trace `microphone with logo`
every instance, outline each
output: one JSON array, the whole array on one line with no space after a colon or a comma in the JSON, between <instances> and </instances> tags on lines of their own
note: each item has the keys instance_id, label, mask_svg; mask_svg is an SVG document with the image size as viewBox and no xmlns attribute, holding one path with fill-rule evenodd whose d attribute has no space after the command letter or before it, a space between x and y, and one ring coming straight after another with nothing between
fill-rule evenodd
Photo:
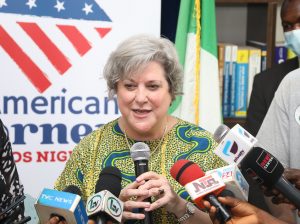
<instances>
[{"instance_id":1,"label":"microphone with logo","mask_svg":"<svg viewBox=\"0 0 300 224\"><path fill-rule=\"evenodd\" d=\"M186 160L178 160L172 167L170 171L172 177L183 186L184 186L186 190L189 194L194 202L196 203L199 208L204 209L203 201L205 200L209 201L211 205L217 208L217 217L222 223L227 221L232 218L230 214L227 210L217 199L216 196L220 194L225 188L225 185L222 180L216 172L214 172L208 175L205 175L201 168L196 164L190 161Z\"/></svg>"},{"instance_id":2,"label":"microphone with logo","mask_svg":"<svg viewBox=\"0 0 300 224\"><path fill-rule=\"evenodd\" d=\"M63 190L65 191L59 191L45 188L41 193L35 204L35 208L41 223L47 223L48 220L55 216L57 216L62 220L68 223L80 224L88 222L88 218L85 211L85 207L84 203L81 198L81 192L79 188L73 185L70 185Z\"/></svg>"},{"instance_id":3,"label":"microphone with logo","mask_svg":"<svg viewBox=\"0 0 300 224\"><path fill-rule=\"evenodd\" d=\"M282 176L284 169L283 165L271 154L262 148L260 147L254 147L246 156L241 163L241 166L243 170L259 183L261 183L268 187L274 187L279 191L292 203L300 210L300 191L294 187L291 183Z\"/></svg>"},{"instance_id":4,"label":"microphone with logo","mask_svg":"<svg viewBox=\"0 0 300 224\"><path fill-rule=\"evenodd\" d=\"M212 170L207 171L205 174L206 175L216 172L221 178L224 183L225 183L226 187L225 189L232 192L235 196L237 198L244 201L248 201L249 189L249 185L248 183L239 169L236 164L232 164Z\"/></svg>"},{"instance_id":5,"label":"microphone with logo","mask_svg":"<svg viewBox=\"0 0 300 224\"><path fill-rule=\"evenodd\" d=\"M223 124L218 127L214 133L214 137L215 141L219 143L214 152L217 155L229 164L236 163L234 164L239 164L247 154L257 143L257 139L254 137L243 128L237 124L230 130L226 125Z\"/></svg>"},{"instance_id":6,"label":"microphone with logo","mask_svg":"<svg viewBox=\"0 0 300 224\"><path fill-rule=\"evenodd\" d=\"M146 144L142 142L138 142L134 144L133 144L131 148L130 149L130 153L132 158L134 162L135 168L135 173L136 177L137 177L146 172L148 172L148 163L150 156L150 150L147 144ZM145 224L149 224L153 223L152 216L151 212L147 212L143 210L145 209L140 209L139 211L140 213L144 213L145 217L144 222ZM144 200L151 203L151 199L150 197L146 199Z\"/></svg>"},{"instance_id":7,"label":"microphone with logo","mask_svg":"<svg viewBox=\"0 0 300 224\"><path fill-rule=\"evenodd\" d=\"M110 221L116 221L120 223L122 219L123 207L123 203L118 197L120 193L121 189L121 173L119 169L115 167L105 167L101 172L98 180L96 184L95 190L96 194L93 195L88 198L86 207L86 211L90 219L94 220L98 224L102 224L106 223Z\"/></svg>"},{"instance_id":8,"label":"microphone with logo","mask_svg":"<svg viewBox=\"0 0 300 224\"><path fill-rule=\"evenodd\" d=\"M13 222L15 221L13 220L17 220L20 213L24 210L23 203L25 197L23 194L12 199L12 201L10 205L5 209L0 212L0 223L3 224L9 224L15 222L13 223L18 224L25 223L31 220L31 216L23 217L21 220Z\"/></svg>"}]
</instances>

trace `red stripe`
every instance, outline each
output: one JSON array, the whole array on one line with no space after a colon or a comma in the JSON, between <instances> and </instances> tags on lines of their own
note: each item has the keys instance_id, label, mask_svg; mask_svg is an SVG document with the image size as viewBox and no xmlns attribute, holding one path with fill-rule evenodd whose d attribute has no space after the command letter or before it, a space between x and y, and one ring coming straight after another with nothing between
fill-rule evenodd
<instances>
[{"instance_id":1,"label":"red stripe","mask_svg":"<svg viewBox=\"0 0 300 224\"><path fill-rule=\"evenodd\" d=\"M101 38L105 38L103 37L106 36L109 31L110 33L111 29L112 28L95 28L96 30L99 34Z\"/></svg>"},{"instance_id":2,"label":"red stripe","mask_svg":"<svg viewBox=\"0 0 300 224\"><path fill-rule=\"evenodd\" d=\"M69 40L80 55L82 56L86 53L91 49L91 46L89 42L88 41L76 27L67 25L57 25L58 27L64 34Z\"/></svg>"},{"instance_id":3,"label":"red stripe","mask_svg":"<svg viewBox=\"0 0 300 224\"><path fill-rule=\"evenodd\" d=\"M33 85L34 85L39 92L42 93L51 85L51 83L47 78L45 75L29 57L12 38L4 29L0 24L0 44L7 53L15 62L25 74Z\"/></svg>"},{"instance_id":4,"label":"red stripe","mask_svg":"<svg viewBox=\"0 0 300 224\"><path fill-rule=\"evenodd\" d=\"M32 39L39 47L43 52L52 64L57 70L60 74L64 74L71 66L66 56L64 56L62 52L59 49L49 38L39 27L37 24L33 23L18 22L18 23L22 28Z\"/></svg>"}]
</instances>

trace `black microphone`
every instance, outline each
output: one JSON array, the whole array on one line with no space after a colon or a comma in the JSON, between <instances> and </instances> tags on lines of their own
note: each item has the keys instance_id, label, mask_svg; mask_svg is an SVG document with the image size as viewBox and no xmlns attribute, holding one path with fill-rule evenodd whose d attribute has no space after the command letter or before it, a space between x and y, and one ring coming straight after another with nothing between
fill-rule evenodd
<instances>
[{"instance_id":1,"label":"black microphone","mask_svg":"<svg viewBox=\"0 0 300 224\"><path fill-rule=\"evenodd\" d=\"M119 169L115 167L105 167L101 172L98 180L95 187L95 191L97 193L89 197L87 201L86 211L90 219L94 220L98 224L103 224L109 221L114 221L121 222L123 210L123 203L118 197L120 193L121 189L121 173Z\"/></svg>"},{"instance_id":2,"label":"black microphone","mask_svg":"<svg viewBox=\"0 0 300 224\"><path fill-rule=\"evenodd\" d=\"M246 156L241 163L241 168L246 171L246 173L253 177L254 180L267 186L268 187L274 187L279 191L292 203L300 210L300 191L294 187L291 183L282 176L284 169L283 165L270 153L260 147L254 147Z\"/></svg>"},{"instance_id":3,"label":"black microphone","mask_svg":"<svg viewBox=\"0 0 300 224\"><path fill-rule=\"evenodd\" d=\"M136 177L137 177L146 172L148 172L148 161L150 157L150 150L147 144L146 144L142 142L138 142L134 144L133 144L131 148L130 149L130 153L132 158L134 162L135 168L135 173ZM144 222L145 224L149 224L153 223L152 216L151 212L147 212L143 210L145 209L139 209L140 214L141 213L144 213L145 217ZM152 203L151 202L151 197L148 198L144 200L144 201Z\"/></svg>"},{"instance_id":4,"label":"black microphone","mask_svg":"<svg viewBox=\"0 0 300 224\"><path fill-rule=\"evenodd\" d=\"M24 201L25 197L24 195L19 195L21 196L18 196L14 198L12 203L5 209L2 212L1 210L0 217L0 221L7 218L9 216L13 214L11 213L14 213L16 209L18 209L20 205Z\"/></svg>"}]
</instances>

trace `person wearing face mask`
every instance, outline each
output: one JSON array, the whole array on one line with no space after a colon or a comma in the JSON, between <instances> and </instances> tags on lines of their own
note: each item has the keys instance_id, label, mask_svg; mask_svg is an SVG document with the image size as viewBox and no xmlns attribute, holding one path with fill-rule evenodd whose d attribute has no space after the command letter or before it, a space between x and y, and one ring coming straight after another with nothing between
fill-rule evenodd
<instances>
[{"instance_id":1,"label":"person wearing face mask","mask_svg":"<svg viewBox=\"0 0 300 224\"><path fill-rule=\"evenodd\" d=\"M256 136L261 125L273 99L275 93L280 83L285 76L290 72L298 68L299 68L300 44L300 0L284 0L281 7L281 18L286 44L286 46L292 50L296 53L297 57L288 60L280 64L276 64L271 68L264 71L256 75L254 79L252 91L248 109L245 127L252 135Z\"/></svg>"},{"instance_id":2,"label":"person wearing face mask","mask_svg":"<svg viewBox=\"0 0 300 224\"><path fill-rule=\"evenodd\" d=\"M299 68L287 74L280 84L276 92L273 100L258 133L256 137L261 145L262 145L272 154L279 159L281 163L290 168L296 169L300 169L300 165L299 161L300 155L300 90L300 68ZM280 204L278 207L270 203L270 209L274 216L286 209L293 210L288 204ZM296 187L299 187L299 183L295 182ZM300 223L300 219L298 217L298 224ZM293 215L296 217L296 211ZM288 214L287 210L284 215Z\"/></svg>"}]
</instances>

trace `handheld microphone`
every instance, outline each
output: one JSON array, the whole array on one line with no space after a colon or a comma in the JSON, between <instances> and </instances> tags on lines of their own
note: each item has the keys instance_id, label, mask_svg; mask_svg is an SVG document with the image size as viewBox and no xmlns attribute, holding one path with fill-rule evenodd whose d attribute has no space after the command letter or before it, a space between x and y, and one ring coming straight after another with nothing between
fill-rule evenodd
<instances>
[{"instance_id":1,"label":"handheld microphone","mask_svg":"<svg viewBox=\"0 0 300 224\"><path fill-rule=\"evenodd\" d=\"M132 158L134 162L135 168L135 173L136 177L140 176L143 173L148 172L148 161L150 157L150 150L147 144L146 144L142 142L138 142L134 144L133 144L131 148L130 149L130 153ZM140 214L141 213L144 213L145 216L144 223L147 224L153 223L152 217L152 213L150 212L145 212L144 209L139 209ZM151 199L150 197L144 200L151 203Z\"/></svg>"},{"instance_id":2,"label":"handheld microphone","mask_svg":"<svg viewBox=\"0 0 300 224\"><path fill-rule=\"evenodd\" d=\"M249 185L248 183L241 172L238 168L236 164L231 164L226 166L212 170L206 172L205 174L207 175L212 173L215 172L219 175L226 186L225 190L228 190L232 192L235 196L237 198L244 201L248 201L249 189Z\"/></svg>"},{"instance_id":3,"label":"handheld microphone","mask_svg":"<svg viewBox=\"0 0 300 224\"><path fill-rule=\"evenodd\" d=\"M257 139L254 137L243 128L237 124L230 130L226 125L222 124L216 130L213 137L219 144L216 148L214 152L217 155L229 164L235 163L239 164L247 154L255 145L257 143Z\"/></svg>"},{"instance_id":4,"label":"handheld microphone","mask_svg":"<svg viewBox=\"0 0 300 224\"><path fill-rule=\"evenodd\" d=\"M123 203L118 197L120 193L121 189L121 173L119 169L115 167L105 167L101 172L98 180L96 184L95 190L96 194L93 195L88 198L86 207L86 211L90 219L92 219L98 224L107 223L107 221L116 221L120 223L122 219L123 207Z\"/></svg>"},{"instance_id":5,"label":"handheld microphone","mask_svg":"<svg viewBox=\"0 0 300 224\"><path fill-rule=\"evenodd\" d=\"M64 220L68 223L81 224L85 224L89 221L86 213L84 204L80 197L81 193L80 189L76 186L70 185L63 191L59 191L45 188L41 193L35 204L36 210L41 223L46 223L52 216L57 216Z\"/></svg>"},{"instance_id":6,"label":"handheld microphone","mask_svg":"<svg viewBox=\"0 0 300 224\"><path fill-rule=\"evenodd\" d=\"M203 201L204 199L210 202L211 205L216 207L218 212L217 213L217 217L220 217L220 220L225 222L229 220L231 217L230 213L227 210L217 199L216 196L220 194L225 188L225 185L219 176L216 172L214 172L208 175L205 175L201 168L196 164L190 161L186 160L178 160L172 167L170 171L172 177L183 186L184 186L187 192L188 192L192 199L200 208L204 209Z\"/></svg>"},{"instance_id":7,"label":"handheld microphone","mask_svg":"<svg viewBox=\"0 0 300 224\"><path fill-rule=\"evenodd\" d=\"M4 219L12 213L15 208L16 210L16 207L20 205L24 200L25 199L25 195L20 196L16 197L12 203L5 209L2 212L1 210L0 217L1 217L0 220L3 220Z\"/></svg>"},{"instance_id":8,"label":"handheld microphone","mask_svg":"<svg viewBox=\"0 0 300 224\"><path fill-rule=\"evenodd\" d=\"M300 209L300 191L297 189L288 181L282 176L284 169L283 165L271 154L262 148L260 147L256 147L248 153L244 159L241 164L242 169L246 170L246 173L253 177L257 181L269 187L273 187L280 191L285 197L299 209Z\"/></svg>"}]
</instances>

